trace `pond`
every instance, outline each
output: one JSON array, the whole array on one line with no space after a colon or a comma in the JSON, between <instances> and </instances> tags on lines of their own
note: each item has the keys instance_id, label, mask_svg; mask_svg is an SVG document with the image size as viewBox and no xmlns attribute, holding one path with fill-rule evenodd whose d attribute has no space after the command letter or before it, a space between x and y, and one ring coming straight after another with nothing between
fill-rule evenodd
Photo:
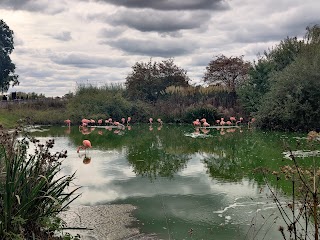
<instances>
[{"instance_id":1,"label":"pond","mask_svg":"<svg viewBox=\"0 0 320 240\"><path fill-rule=\"evenodd\" d=\"M264 132L253 129L240 128L195 130L191 125L155 125L137 124L123 130L99 128L84 132L79 131L78 127L47 127L31 133L42 141L53 138L55 139L54 151L68 150L68 157L63 162L62 174L70 174L76 171L76 184L82 186L82 196L72 204L92 205L107 204L131 204L138 207L134 214L138 221L138 225L143 233L155 233L162 239L281 239L278 228L282 221L274 204L262 175L255 170L260 167L276 170L287 161L283 157L283 152L286 148L284 143L296 148L297 139L304 136L298 134L273 132ZM75 152L84 139L90 140L93 147L85 153L90 159L84 159L85 151ZM271 185L275 186L278 182L271 177ZM283 182L281 188L285 193L287 185ZM303 148L306 141L302 139L300 144Z\"/></svg>"}]
</instances>

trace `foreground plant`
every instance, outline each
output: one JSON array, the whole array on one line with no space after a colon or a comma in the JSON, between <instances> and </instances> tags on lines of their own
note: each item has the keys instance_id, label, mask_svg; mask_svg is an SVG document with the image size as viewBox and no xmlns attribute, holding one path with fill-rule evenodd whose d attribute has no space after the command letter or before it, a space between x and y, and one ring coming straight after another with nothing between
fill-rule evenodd
<instances>
[{"instance_id":1,"label":"foreground plant","mask_svg":"<svg viewBox=\"0 0 320 240\"><path fill-rule=\"evenodd\" d=\"M277 190L272 187L266 179L266 182L268 187L271 192L273 199L277 206L285 226L279 226L278 230L279 230L283 239L312 239L319 240L320 212L319 206L320 200L320 187L319 183L320 179L320 169L317 160L319 160L319 153L316 149L319 139L319 134L315 132L310 132L307 137L308 145L311 149L307 151L289 151L283 153L291 160L291 164L283 166L278 172L274 171L271 173L276 176L277 181L282 180L286 180L290 182L291 198L288 202L281 201ZM311 167L303 166L303 163L298 162L298 158L302 157L304 161L308 161L306 158L311 156L312 163ZM270 171L264 169L265 178ZM299 142L297 146L301 146Z\"/></svg>"},{"instance_id":2,"label":"foreground plant","mask_svg":"<svg viewBox=\"0 0 320 240\"><path fill-rule=\"evenodd\" d=\"M17 132L10 134L0 128L0 164L2 168L1 174L0 191L0 235L1 239L51 239L55 231L62 229L62 222L58 215L60 212L65 211L70 203L80 196L74 193L80 188L78 186L71 191L67 192L69 186L76 174L69 176L60 176L59 173L62 159L67 157L67 152L57 152L53 154L49 151L54 146L54 141L50 140L43 144L34 139L25 138L17 140ZM28 154L29 144L34 143L35 150L34 154Z\"/></svg>"}]
</instances>

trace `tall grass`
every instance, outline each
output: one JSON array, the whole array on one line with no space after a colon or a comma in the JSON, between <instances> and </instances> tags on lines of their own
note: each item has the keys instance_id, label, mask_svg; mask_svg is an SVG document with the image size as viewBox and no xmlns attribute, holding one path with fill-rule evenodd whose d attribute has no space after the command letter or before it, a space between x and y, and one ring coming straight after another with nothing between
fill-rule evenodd
<instances>
[{"instance_id":1,"label":"tall grass","mask_svg":"<svg viewBox=\"0 0 320 240\"><path fill-rule=\"evenodd\" d=\"M57 152L53 154L50 151L54 144L54 140L49 140L45 144L41 144L38 140L26 138L18 141L16 138L18 133L10 134L0 128L0 158L1 170L0 197L0 235L1 239L48 239L53 233L61 228L61 221L58 217L58 213L67 210L68 205L80 195L75 194L79 186L68 192L68 187L74 178L74 173L70 176L59 176L60 167L62 159L67 157L66 152ZM29 144L31 143L35 144L35 150L34 154L28 154Z\"/></svg>"}]
</instances>

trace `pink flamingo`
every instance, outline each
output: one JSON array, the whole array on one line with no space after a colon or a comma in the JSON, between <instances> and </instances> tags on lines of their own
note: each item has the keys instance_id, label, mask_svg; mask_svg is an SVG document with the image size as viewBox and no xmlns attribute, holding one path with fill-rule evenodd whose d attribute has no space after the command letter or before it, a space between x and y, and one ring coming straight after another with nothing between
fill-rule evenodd
<instances>
[{"instance_id":1,"label":"pink flamingo","mask_svg":"<svg viewBox=\"0 0 320 240\"><path fill-rule=\"evenodd\" d=\"M128 117L127 119L127 123L128 125L131 121L131 117Z\"/></svg>"},{"instance_id":2,"label":"pink flamingo","mask_svg":"<svg viewBox=\"0 0 320 240\"><path fill-rule=\"evenodd\" d=\"M77 152L78 154L80 150L83 149L86 151L87 148L92 148L91 142L88 140L83 140L82 145L81 145L77 148Z\"/></svg>"},{"instance_id":3,"label":"pink flamingo","mask_svg":"<svg viewBox=\"0 0 320 240\"><path fill-rule=\"evenodd\" d=\"M161 126L163 123L161 119L159 118L158 117L157 121Z\"/></svg>"},{"instance_id":4,"label":"pink flamingo","mask_svg":"<svg viewBox=\"0 0 320 240\"><path fill-rule=\"evenodd\" d=\"M201 121L200 123L199 119L195 119L197 120L193 121L193 125L196 127L197 126L201 126Z\"/></svg>"},{"instance_id":5,"label":"pink flamingo","mask_svg":"<svg viewBox=\"0 0 320 240\"><path fill-rule=\"evenodd\" d=\"M123 124L125 124L125 120L126 122L125 118L121 118L122 125Z\"/></svg>"},{"instance_id":6,"label":"pink flamingo","mask_svg":"<svg viewBox=\"0 0 320 240\"><path fill-rule=\"evenodd\" d=\"M99 125L101 125L103 121L102 119L99 119L98 122Z\"/></svg>"},{"instance_id":7,"label":"pink flamingo","mask_svg":"<svg viewBox=\"0 0 320 240\"><path fill-rule=\"evenodd\" d=\"M243 118L241 116L238 121L237 120L236 125L240 124L241 122L242 124Z\"/></svg>"},{"instance_id":8,"label":"pink flamingo","mask_svg":"<svg viewBox=\"0 0 320 240\"><path fill-rule=\"evenodd\" d=\"M71 120L69 119L67 119L63 121L68 125L66 126L70 127L71 123Z\"/></svg>"},{"instance_id":9,"label":"pink flamingo","mask_svg":"<svg viewBox=\"0 0 320 240\"><path fill-rule=\"evenodd\" d=\"M153 120L153 118L149 118L149 123L152 124Z\"/></svg>"},{"instance_id":10,"label":"pink flamingo","mask_svg":"<svg viewBox=\"0 0 320 240\"><path fill-rule=\"evenodd\" d=\"M230 117L230 121L232 122L237 120L236 119L235 117Z\"/></svg>"},{"instance_id":11,"label":"pink flamingo","mask_svg":"<svg viewBox=\"0 0 320 240\"><path fill-rule=\"evenodd\" d=\"M226 124L230 126L231 124L232 126L232 122L231 121L227 121Z\"/></svg>"},{"instance_id":12,"label":"pink flamingo","mask_svg":"<svg viewBox=\"0 0 320 240\"><path fill-rule=\"evenodd\" d=\"M84 119L81 120L83 126L85 126L91 121L89 120L84 118Z\"/></svg>"},{"instance_id":13,"label":"pink flamingo","mask_svg":"<svg viewBox=\"0 0 320 240\"><path fill-rule=\"evenodd\" d=\"M203 127L205 127L205 128L210 126L210 124L205 121L204 123L203 121Z\"/></svg>"},{"instance_id":14,"label":"pink flamingo","mask_svg":"<svg viewBox=\"0 0 320 240\"><path fill-rule=\"evenodd\" d=\"M206 122L206 118L203 118L199 121L203 123Z\"/></svg>"},{"instance_id":15,"label":"pink flamingo","mask_svg":"<svg viewBox=\"0 0 320 240\"><path fill-rule=\"evenodd\" d=\"M216 123L219 124L220 122L220 120L216 120Z\"/></svg>"}]
</instances>

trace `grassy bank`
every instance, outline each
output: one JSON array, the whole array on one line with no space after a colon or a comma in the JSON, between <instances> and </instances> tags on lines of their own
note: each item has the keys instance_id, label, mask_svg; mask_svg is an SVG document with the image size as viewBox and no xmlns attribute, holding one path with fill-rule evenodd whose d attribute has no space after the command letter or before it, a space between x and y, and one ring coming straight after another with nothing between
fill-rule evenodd
<instances>
[{"instance_id":1,"label":"grassy bank","mask_svg":"<svg viewBox=\"0 0 320 240\"><path fill-rule=\"evenodd\" d=\"M6 105L2 105L2 108L0 108L0 123L6 128L13 128L19 124L22 121L28 124L53 125L63 124L64 119L66 119L67 105L67 101L59 99L43 99L36 101L12 102L8 102Z\"/></svg>"},{"instance_id":2,"label":"grassy bank","mask_svg":"<svg viewBox=\"0 0 320 240\"><path fill-rule=\"evenodd\" d=\"M4 126L6 128L14 128L17 124L17 123L20 118L15 112L9 111L5 109L0 109L0 124Z\"/></svg>"}]
</instances>

